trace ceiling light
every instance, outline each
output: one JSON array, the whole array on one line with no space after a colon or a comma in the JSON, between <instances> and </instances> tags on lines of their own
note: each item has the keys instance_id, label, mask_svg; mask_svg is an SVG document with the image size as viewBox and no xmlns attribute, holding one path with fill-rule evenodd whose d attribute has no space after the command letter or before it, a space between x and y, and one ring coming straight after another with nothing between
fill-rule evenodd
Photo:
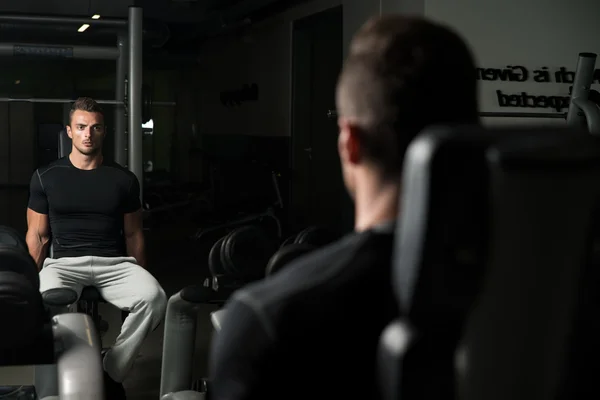
<instances>
[{"instance_id":1,"label":"ceiling light","mask_svg":"<svg viewBox=\"0 0 600 400\"><path fill-rule=\"evenodd\" d=\"M96 14L91 17L91 18L95 20L100 19L101 16L98 14Z\"/></svg>"},{"instance_id":2,"label":"ceiling light","mask_svg":"<svg viewBox=\"0 0 600 400\"><path fill-rule=\"evenodd\" d=\"M78 30L79 33L83 32L87 29L88 29L90 25L88 24L83 24Z\"/></svg>"}]
</instances>

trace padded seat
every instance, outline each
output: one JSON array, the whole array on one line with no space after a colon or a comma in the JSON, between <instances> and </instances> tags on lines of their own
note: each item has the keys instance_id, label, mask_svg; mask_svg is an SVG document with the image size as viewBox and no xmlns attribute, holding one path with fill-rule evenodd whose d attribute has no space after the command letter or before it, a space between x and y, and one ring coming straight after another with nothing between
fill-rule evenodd
<instances>
[{"instance_id":1,"label":"padded seat","mask_svg":"<svg viewBox=\"0 0 600 400\"><path fill-rule=\"evenodd\" d=\"M43 302L47 305L52 306L63 307L71 305L77 301L77 294L74 290L63 288L57 288L45 291L42 295Z\"/></svg>"},{"instance_id":2,"label":"padded seat","mask_svg":"<svg viewBox=\"0 0 600 400\"><path fill-rule=\"evenodd\" d=\"M46 290L42 295L45 304L52 306L67 306L73 304L78 301L76 292L70 289L62 288ZM107 302L102 297L96 287L90 286L86 286L82 291L79 301L90 302Z\"/></svg>"},{"instance_id":3,"label":"padded seat","mask_svg":"<svg viewBox=\"0 0 600 400\"><path fill-rule=\"evenodd\" d=\"M79 301L101 302L106 302L106 301L101 295L97 288L93 286L86 286L82 291Z\"/></svg>"}]
</instances>

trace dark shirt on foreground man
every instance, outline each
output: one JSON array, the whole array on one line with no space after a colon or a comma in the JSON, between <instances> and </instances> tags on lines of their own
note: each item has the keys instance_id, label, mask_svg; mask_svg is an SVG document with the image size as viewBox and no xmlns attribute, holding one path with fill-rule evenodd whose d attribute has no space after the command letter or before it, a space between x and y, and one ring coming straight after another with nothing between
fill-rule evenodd
<instances>
[{"instance_id":1,"label":"dark shirt on foreground man","mask_svg":"<svg viewBox=\"0 0 600 400\"><path fill-rule=\"evenodd\" d=\"M214 398L223 399L340 399L354 397L366 399L376 398L376 376L373 368L378 340L382 330L398 313L392 291L390 273L390 258L393 242L392 227L382 232L370 231L349 235L336 243L296 261L271 278L236 293L227 306L227 314L223 325L230 324L231 328L222 330L213 349L212 373L215 378L212 384Z\"/></svg>"}]
</instances>

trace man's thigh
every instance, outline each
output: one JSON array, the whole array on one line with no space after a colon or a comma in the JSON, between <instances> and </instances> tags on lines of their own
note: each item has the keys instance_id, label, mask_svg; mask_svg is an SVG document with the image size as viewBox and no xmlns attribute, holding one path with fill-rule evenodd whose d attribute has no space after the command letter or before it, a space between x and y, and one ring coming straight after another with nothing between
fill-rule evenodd
<instances>
[{"instance_id":1,"label":"man's thigh","mask_svg":"<svg viewBox=\"0 0 600 400\"><path fill-rule=\"evenodd\" d=\"M79 296L84 286L90 285L91 279L91 257L65 257L67 258L53 259L48 258L44 262L43 267L39 274L40 282L40 292L43 293L47 290L61 288L67 288L76 291Z\"/></svg>"},{"instance_id":2,"label":"man's thigh","mask_svg":"<svg viewBox=\"0 0 600 400\"><path fill-rule=\"evenodd\" d=\"M123 257L111 259L101 259L95 256L93 269L94 283L105 300L123 310L129 310L139 303L146 303L154 301L158 297L164 296L164 292L157 280L148 271L137 264L134 258L130 257Z\"/></svg>"}]
</instances>

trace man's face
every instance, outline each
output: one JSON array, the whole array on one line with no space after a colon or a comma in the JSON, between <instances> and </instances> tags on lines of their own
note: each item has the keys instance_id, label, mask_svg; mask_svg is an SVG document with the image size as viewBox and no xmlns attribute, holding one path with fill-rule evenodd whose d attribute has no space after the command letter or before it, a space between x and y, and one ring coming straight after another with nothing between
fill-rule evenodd
<instances>
[{"instance_id":1,"label":"man's face","mask_svg":"<svg viewBox=\"0 0 600 400\"><path fill-rule=\"evenodd\" d=\"M94 155L101 152L103 143L105 136L104 117L99 113L76 110L72 115L70 124L67 128L67 132L73 143L73 148L82 154L87 155Z\"/></svg>"}]
</instances>

